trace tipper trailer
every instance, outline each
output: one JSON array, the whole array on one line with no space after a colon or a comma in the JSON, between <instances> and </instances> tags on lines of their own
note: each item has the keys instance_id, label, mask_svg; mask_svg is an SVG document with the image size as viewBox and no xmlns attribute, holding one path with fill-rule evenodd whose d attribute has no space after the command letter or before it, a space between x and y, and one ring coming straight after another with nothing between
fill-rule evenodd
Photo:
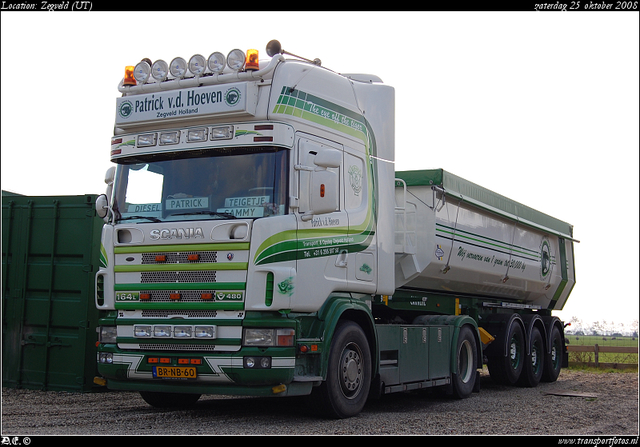
<instances>
[{"instance_id":1,"label":"tipper trailer","mask_svg":"<svg viewBox=\"0 0 640 447\"><path fill-rule=\"evenodd\" d=\"M117 165L106 173L107 193L97 198L97 211L106 220L102 236L102 265L96 276L96 306L105 313L99 328L98 381L111 389L137 391L154 407L194 403L201 394L284 396L311 394L326 413L337 418L359 414L369 396L437 386L462 399L478 389L478 371L486 360L492 378L507 384L534 386L541 380L555 381L566 358L563 324L551 311L562 309L575 282L572 226L441 170L394 171L394 90L374 75L337 73L322 67L321 62L291 55L273 40L266 47L271 60L259 61L257 51L219 53L166 62L145 60L126 69L120 87L110 159Z\"/></svg>"}]
</instances>

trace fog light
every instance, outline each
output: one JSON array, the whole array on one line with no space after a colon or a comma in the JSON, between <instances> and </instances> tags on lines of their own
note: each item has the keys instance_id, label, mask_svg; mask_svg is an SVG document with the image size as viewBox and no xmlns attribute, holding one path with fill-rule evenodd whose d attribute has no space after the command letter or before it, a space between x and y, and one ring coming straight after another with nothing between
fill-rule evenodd
<instances>
[{"instance_id":1,"label":"fog light","mask_svg":"<svg viewBox=\"0 0 640 447\"><path fill-rule=\"evenodd\" d=\"M216 336L216 326L195 326L194 330L194 334L196 338L215 338Z\"/></svg>"},{"instance_id":2,"label":"fog light","mask_svg":"<svg viewBox=\"0 0 640 447\"><path fill-rule=\"evenodd\" d=\"M191 338L192 336L193 330L191 326L175 326L174 329L174 337L177 338Z\"/></svg>"},{"instance_id":3,"label":"fog light","mask_svg":"<svg viewBox=\"0 0 640 447\"><path fill-rule=\"evenodd\" d=\"M143 338L153 337L152 336L152 330L151 326L134 326L134 337Z\"/></svg>"},{"instance_id":4,"label":"fog light","mask_svg":"<svg viewBox=\"0 0 640 447\"><path fill-rule=\"evenodd\" d=\"M171 326L154 326L154 337L162 338L171 337Z\"/></svg>"},{"instance_id":5,"label":"fog light","mask_svg":"<svg viewBox=\"0 0 640 447\"><path fill-rule=\"evenodd\" d=\"M111 353L99 353L98 359L99 361L99 363L106 364L112 364L113 362L113 354Z\"/></svg>"},{"instance_id":6,"label":"fog light","mask_svg":"<svg viewBox=\"0 0 640 447\"><path fill-rule=\"evenodd\" d=\"M251 356L247 357L244 357L243 362L244 367L248 369L270 369L272 361L271 362L271 357L258 357Z\"/></svg>"}]
</instances>

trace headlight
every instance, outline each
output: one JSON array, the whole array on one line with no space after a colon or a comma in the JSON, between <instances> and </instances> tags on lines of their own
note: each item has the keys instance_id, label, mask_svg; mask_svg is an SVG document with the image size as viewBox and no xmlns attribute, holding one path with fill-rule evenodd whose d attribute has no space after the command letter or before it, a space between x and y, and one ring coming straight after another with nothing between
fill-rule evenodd
<instances>
[{"instance_id":1,"label":"headlight","mask_svg":"<svg viewBox=\"0 0 640 447\"><path fill-rule=\"evenodd\" d=\"M295 330L292 328L281 328L277 329L269 328L245 328L244 333L244 346L294 346L294 336Z\"/></svg>"},{"instance_id":2,"label":"headlight","mask_svg":"<svg viewBox=\"0 0 640 447\"><path fill-rule=\"evenodd\" d=\"M117 326L101 326L99 329L99 339L100 343L116 343L117 331Z\"/></svg>"}]
</instances>

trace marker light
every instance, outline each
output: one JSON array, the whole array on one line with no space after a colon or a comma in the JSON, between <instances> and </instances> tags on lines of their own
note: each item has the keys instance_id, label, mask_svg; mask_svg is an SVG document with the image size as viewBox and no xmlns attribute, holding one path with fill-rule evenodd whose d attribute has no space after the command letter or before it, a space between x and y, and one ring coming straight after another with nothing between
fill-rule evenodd
<instances>
[{"instance_id":1,"label":"marker light","mask_svg":"<svg viewBox=\"0 0 640 447\"><path fill-rule=\"evenodd\" d=\"M134 77L134 71L135 67L133 66L126 66L125 69L125 73L123 83L123 85L127 86L130 85L134 85L134 87L137 83Z\"/></svg>"},{"instance_id":2,"label":"marker light","mask_svg":"<svg viewBox=\"0 0 640 447\"><path fill-rule=\"evenodd\" d=\"M234 133L233 132L233 126L230 125L228 126L215 127L211 129L211 140L224 139L229 139L233 138Z\"/></svg>"},{"instance_id":3,"label":"marker light","mask_svg":"<svg viewBox=\"0 0 640 447\"><path fill-rule=\"evenodd\" d=\"M222 53L218 52L214 52L209 56L208 61L208 66L211 71L215 74L219 74L224 70L226 61L225 57Z\"/></svg>"},{"instance_id":4,"label":"marker light","mask_svg":"<svg viewBox=\"0 0 640 447\"><path fill-rule=\"evenodd\" d=\"M158 60L153 63L151 70L151 76L157 81L161 82L165 80L169 72L167 63L163 60Z\"/></svg>"},{"instance_id":5,"label":"marker light","mask_svg":"<svg viewBox=\"0 0 640 447\"><path fill-rule=\"evenodd\" d=\"M245 65L245 69L248 71L252 71L259 70L258 50L252 49L248 49L247 52Z\"/></svg>"},{"instance_id":6,"label":"marker light","mask_svg":"<svg viewBox=\"0 0 640 447\"><path fill-rule=\"evenodd\" d=\"M190 72L194 74L195 76L199 76L203 74L207 66L204 58L201 54L196 54L191 57L189 61L188 67Z\"/></svg>"},{"instance_id":7,"label":"marker light","mask_svg":"<svg viewBox=\"0 0 640 447\"><path fill-rule=\"evenodd\" d=\"M145 60L143 60L136 65L134 71L133 75L137 82L143 84L149 79L151 71L151 67L149 63Z\"/></svg>"},{"instance_id":8,"label":"marker light","mask_svg":"<svg viewBox=\"0 0 640 447\"><path fill-rule=\"evenodd\" d=\"M240 71L243 67L245 63L245 56L244 52L238 49L233 49L227 56L227 64L232 70L236 71Z\"/></svg>"},{"instance_id":9,"label":"marker light","mask_svg":"<svg viewBox=\"0 0 640 447\"><path fill-rule=\"evenodd\" d=\"M141 134L138 136L137 145L138 147L153 146L156 144L156 135L157 134L154 133L150 134Z\"/></svg>"},{"instance_id":10,"label":"marker light","mask_svg":"<svg viewBox=\"0 0 640 447\"><path fill-rule=\"evenodd\" d=\"M207 139L207 135L208 131L207 128L200 128L198 129L189 129L187 133L187 141L190 142L199 142L206 141Z\"/></svg>"},{"instance_id":11,"label":"marker light","mask_svg":"<svg viewBox=\"0 0 640 447\"><path fill-rule=\"evenodd\" d=\"M182 57L177 57L172 60L170 67L170 73L175 77L180 79L184 77L186 73L187 65L186 61Z\"/></svg>"},{"instance_id":12,"label":"marker light","mask_svg":"<svg viewBox=\"0 0 640 447\"><path fill-rule=\"evenodd\" d=\"M179 131L174 131L172 132L160 133L159 140L159 144L162 145L169 145L178 144L180 139L180 135ZM156 261L158 261L158 256L156 256ZM165 262L166 260L166 255L164 260Z\"/></svg>"}]
</instances>

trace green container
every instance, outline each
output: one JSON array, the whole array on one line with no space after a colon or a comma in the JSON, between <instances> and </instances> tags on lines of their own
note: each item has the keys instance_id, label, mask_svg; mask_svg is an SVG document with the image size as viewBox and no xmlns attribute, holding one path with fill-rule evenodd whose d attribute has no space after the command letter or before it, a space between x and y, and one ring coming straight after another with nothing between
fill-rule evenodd
<instances>
[{"instance_id":1,"label":"green container","mask_svg":"<svg viewBox=\"0 0 640 447\"><path fill-rule=\"evenodd\" d=\"M98 389L92 379L97 375L96 356L96 328L99 317L94 301L95 276L99 263L100 237L103 220L96 216L94 205L97 195L69 196L45 196L35 197L7 195L3 191L2 204L2 370L4 387L49 390L86 392Z\"/></svg>"}]
</instances>

